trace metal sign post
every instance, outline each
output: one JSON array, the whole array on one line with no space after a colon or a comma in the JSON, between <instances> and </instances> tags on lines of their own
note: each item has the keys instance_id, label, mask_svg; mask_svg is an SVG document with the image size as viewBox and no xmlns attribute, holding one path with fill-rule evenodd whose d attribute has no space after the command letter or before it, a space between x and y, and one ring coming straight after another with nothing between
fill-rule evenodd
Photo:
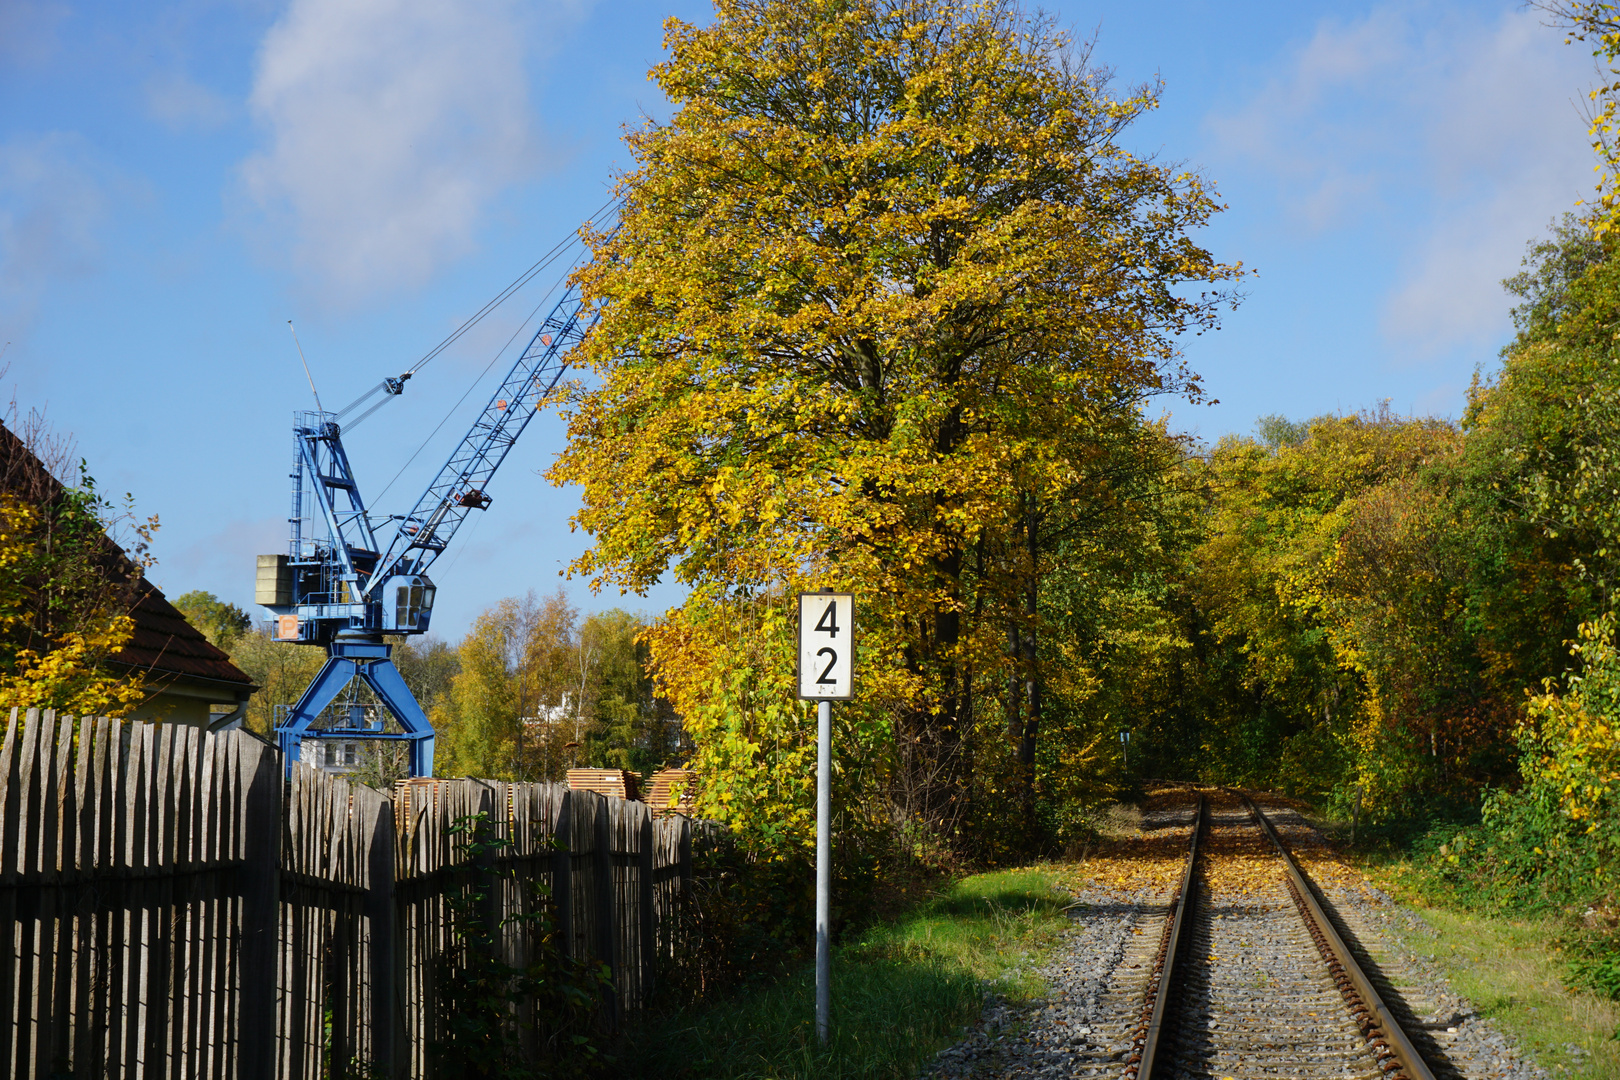
<instances>
[{"instance_id":1,"label":"metal sign post","mask_svg":"<svg viewBox=\"0 0 1620 1080\"><path fill-rule=\"evenodd\" d=\"M849 700L853 694L854 604L852 595L828 591L799 594L798 668L799 699L818 701L816 836L816 899L815 922L816 968L816 1027L819 1043L826 1045L830 1036L830 912L831 866L830 844L831 700Z\"/></svg>"},{"instance_id":2,"label":"metal sign post","mask_svg":"<svg viewBox=\"0 0 1620 1080\"><path fill-rule=\"evenodd\" d=\"M1121 729L1119 732L1119 740L1122 746L1125 768L1129 769L1129 759L1128 755L1132 732L1128 729Z\"/></svg>"}]
</instances>

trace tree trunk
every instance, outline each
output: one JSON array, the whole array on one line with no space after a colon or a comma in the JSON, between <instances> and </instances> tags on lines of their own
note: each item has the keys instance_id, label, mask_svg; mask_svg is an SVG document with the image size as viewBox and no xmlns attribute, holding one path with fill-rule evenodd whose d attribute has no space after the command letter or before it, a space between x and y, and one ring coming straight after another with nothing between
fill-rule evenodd
<instances>
[{"instance_id":1,"label":"tree trunk","mask_svg":"<svg viewBox=\"0 0 1620 1080\"><path fill-rule=\"evenodd\" d=\"M1024 713L1019 742L1019 767L1026 827L1033 834L1035 823L1035 794L1034 789L1036 753L1041 724L1042 700L1038 661L1038 642L1036 624L1039 583L1038 515L1031 509L1025 516L1025 540L1029 574L1026 586L1025 615L1028 626L1023 634Z\"/></svg>"},{"instance_id":2,"label":"tree trunk","mask_svg":"<svg viewBox=\"0 0 1620 1080\"><path fill-rule=\"evenodd\" d=\"M918 674L932 674L939 689L937 698L915 702L904 714L901 727L903 765L906 787L902 800L907 812L942 839L950 833L962 803L963 695L961 667L952 654L960 639L961 617L954 604L959 594L960 555L954 554L935 561L939 578L948 584L945 597L919 622L917 647L909 664Z\"/></svg>"},{"instance_id":3,"label":"tree trunk","mask_svg":"<svg viewBox=\"0 0 1620 1080\"><path fill-rule=\"evenodd\" d=\"M1023 738L1023 681L1021 674L1023 659L1023 644L1019 626L1014 622L1008 626L1008 655L1011 661L1011 671L1007 686L1006 709L1008 737L1021 747Z\"/></svg>"}]
</instances>

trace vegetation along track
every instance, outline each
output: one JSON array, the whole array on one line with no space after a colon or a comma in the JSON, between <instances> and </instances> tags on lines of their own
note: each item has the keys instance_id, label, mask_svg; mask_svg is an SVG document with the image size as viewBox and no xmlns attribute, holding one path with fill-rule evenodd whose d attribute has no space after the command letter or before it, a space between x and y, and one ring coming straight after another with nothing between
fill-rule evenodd
<instances>
[{"instance_id":1,"label":"vegetation along track","mask_svg":"<svg viewBox=\"0 0 1620 1080\"><path fill-rule=\"evenodd\" d=\"M1431 1038L1421 1050L1404 1029L1416 1026L1404 1007L1379 973L1364 971L1365 956L1347 938L1263 811L1246 797L1225 791L1210 792L1190 847L1186 872L1170 903L1123 1074L1125 1080L1272 1077L1430 1080L1462 1074L1444 1065L1444 1055Z\"/></svg>"}]
</instances>

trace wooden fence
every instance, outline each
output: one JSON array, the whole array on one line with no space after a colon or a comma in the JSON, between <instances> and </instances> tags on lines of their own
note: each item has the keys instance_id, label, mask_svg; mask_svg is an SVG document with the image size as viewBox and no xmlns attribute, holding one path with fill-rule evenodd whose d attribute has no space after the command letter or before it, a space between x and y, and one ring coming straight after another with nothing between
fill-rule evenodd
<instances>
[{"instance_id":1,"label":"wooden fence","mask_svg":"<svg viewBox=\"0 0 1620 1080\"><path fill-rule=\"evenodd\" d=\"M432 1077L431 1047L442 1035L438 981L451 946L450 900L473 882L485 885L484 917L511 963L532 947L523 914L540 884L551 890L559 939L570 954L608 964L615 992L603 1004L602 1023L612 1027L649 997L658 972L681 958L678 907L691 893L692 824L684 816L654 817L645 805L558 785L471 780L414 781L386 795L299 764L289 784L277 750L245 733L207 734L197 728L11 712L0 751L0 919L11 926L11 947L0 952L0 1074L22 1077L147 1077L315 1080L338 1062L364 1062L386 1077ZM481 838L497 842L479 861L470 858L471 835L451 826L480 812L489 816Z\"/></svg>"}]
</instances>

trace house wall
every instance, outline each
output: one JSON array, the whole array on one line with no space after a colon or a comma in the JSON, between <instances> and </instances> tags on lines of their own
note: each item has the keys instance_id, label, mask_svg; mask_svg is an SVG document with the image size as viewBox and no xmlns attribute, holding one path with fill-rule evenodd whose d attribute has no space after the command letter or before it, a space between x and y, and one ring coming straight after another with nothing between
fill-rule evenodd
<instances>
[{"instance_id":1,"label":"house wall","mask_svg":"<svg viewBox=\"0 0 1620 1080\"><path fill-rule=\"evenodd\" d=\"M151 723L183 724L207 729L211 721L211 706L225 706L235 709L243 690L185 678L171 678L163 682L160 688L129 715L128 719Z\"/></svg>"}]
</instances>

